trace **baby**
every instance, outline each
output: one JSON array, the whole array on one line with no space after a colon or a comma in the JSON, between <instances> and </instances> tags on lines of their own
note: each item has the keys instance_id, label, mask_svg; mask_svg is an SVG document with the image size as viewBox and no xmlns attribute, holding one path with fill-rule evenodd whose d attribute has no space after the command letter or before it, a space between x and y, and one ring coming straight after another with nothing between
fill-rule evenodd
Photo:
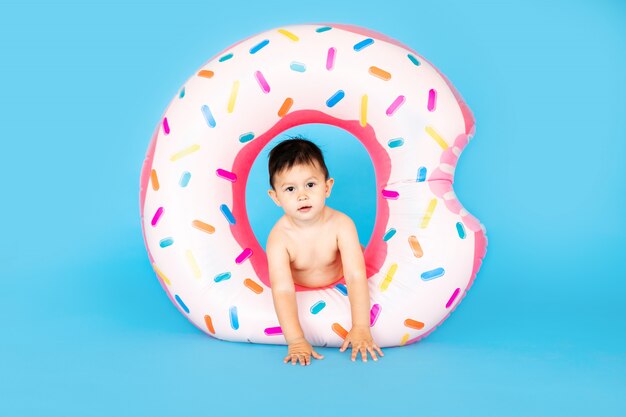
<instances>
[{"instance_id":1,"label":"baby","mask_svg":"<svg viewBox=\"0 0 626 417\"><path fill-rule=\"evenodd\" d=\"M341 347L341 353L352 344L352 362L360 351L363 361L367 361L367 351L376 362L377 354L384 356L381 350L374 342L370 332L370 301L362 246L359 242L356 228L350 217L325 205L325 199L329 197L334 181L329 175L321 150L314 143L299 137L280 142L269 154L269 173L271 189L267 192L274 202L284 210L285 214L276 222L269 235L266 246L273 302L282 331L288 345L288 354L284 359L285 363L309 365L312 358L323 359L305 338L298 317L294 283L305 287L316 288L330 285L345 277L351 309L352 326Z\"/></svg>"}]
</instances>

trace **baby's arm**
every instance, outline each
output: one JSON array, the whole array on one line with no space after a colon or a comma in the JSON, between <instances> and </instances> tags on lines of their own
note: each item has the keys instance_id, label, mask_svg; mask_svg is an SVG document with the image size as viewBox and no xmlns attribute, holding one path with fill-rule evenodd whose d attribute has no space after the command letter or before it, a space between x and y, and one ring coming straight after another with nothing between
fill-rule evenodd
<instances>
[{"instance_id":1,"label":"baby's arm","mask_svg":"<svg viewBox=\"0 0 626 417\"><path fill-rule=\"evenodd\" d=\"M345 351L350 343L352 346L352 360L354 361L358 352L361 352L363 361L367 361L367 354L368 350L374 361L378 360L374 350L378 351L381 357L384 356L379 347L374 343L370 330L370 300L364 259L358 238L358 234L355 226L350 217L346 216L341 221L338 233L338 244L343 266L344 276L348 289L348 295L351 307L352 321L352 327L340 349L341 352Z\"/></svg>"},{"instance_id":2,"label":"baby's arm","mask_svg":"<svg viewBox=\"0 0 626 417\"><path fill-rule=\"evenodd\" d=\"M315 352L305 337L299 322L295 292L295 288L289 264L289 255L278 234L272 231L267 242L266 248L273 301L282 332L288 345L288 355L283 359L286 364L290 359L294 366L298 361L303 365L308 365L311 361L311 355L318 360L324 357Z\"/></svg>"}]
</instances>

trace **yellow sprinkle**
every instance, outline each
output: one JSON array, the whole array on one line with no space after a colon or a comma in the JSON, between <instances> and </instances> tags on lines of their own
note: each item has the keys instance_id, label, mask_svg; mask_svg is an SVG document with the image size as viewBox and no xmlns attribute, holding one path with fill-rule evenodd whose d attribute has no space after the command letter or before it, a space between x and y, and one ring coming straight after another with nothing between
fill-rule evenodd
<instances>
[{"instance_id":1,"label":"yellow sprinkle","mask_svg":"<svg viewBox=\"0 0 626 417\"><path fill-rule=\"evenodd\" d=\"M155 272L168 286L171 285L171 282L156 265L157 264L152 264L152 266Z\"/></svg>"},{"instance_id":2,"label":"yellow sprinkle","mask_svg":"<svg viewBox=\"0 0 626 417\"><path fill-rule=\"evenodd\" d=\"M186 257L189 264L192 269L193 273L196 278L200 278L201 276L201 272L199 267L191 250L187 250L186 253Z\"/></svg>"},{"instance_id":3,"label":"yellow sprinkle","mask_svg":"<svg viewBox=\"0 0 626 417\"><path fill-rule=\"evenodd\" d=\"M405 344L407 343L405 342L407 342L409 338L409 334L407 332L402 338L400 344L401 346Z\"/></svg>"},{"instance_id":4,"label":"yellow sprinkle","mask_svg":"<svg viewBox=\"0 0 626 417\"><path fill-rule=\"evenodd\" d=\"M239 80L238 80L233 83L233 85L228 105L228 112L231 113L233 112L239 88L240 83Z\"/></svg>"},{"instance_id":5,"label":"yellow sprinkle","mask_svg":"<svg viewBox=\"0 0 626 417\"><path fill-rule=\"evenodd\" d=\"M367 94L362 96L361 105L361 110L360 125L364 128L367 124L367 114L368 98Z\"/></svg>"},{"instance_id":6,"label":"yellow sprinkle","mask_svg":"<svg viewBox=\"0 0 626 417\"><path fill-rule=\"evenodd\" d=\"M432 215L436 207L437 203L437 199L433 198L430 202L427 209L420 226L423 229L427 227L432 217Z\"/></svg>"},{"instance_id":7,"label":"yellow sprinkle","mask_svg":"<svg viewBox=\"0 0 626 417\"><path fill-rule=\"evenodd\" d=\"M425 129L428 134L432 137L443 150L447 150L448 149L448 145L445 141L432 127L428 126Z\"/></svg>"},{"instance_id":8,"label":"yellow sprinkle","mask_svg":"<svg viewBox=\"0 0 626 417\"><path fill-rule=\"evenodd\" d=\"M297 36L290 32L284 29L279 29L278 32L285 36L294 41L299 41L299 39Z\"/></svg>"},{"instance_id":9,"label":"yellow sprinkle","mask_svg":"<svg viewBox=\"0 0 626 417\"><path fill-rule=\"evenodd\" d=\"M386 275L386 276L382 282L381 281L380 288L381 292L383 292L387 290L396 272L398 267L397 263L393 263L390 268Z\"/></svg>"},{"instance_id":10,"label":"yellow sprinkle","mask_svg":"<svg viewBox=\"0 0 626 417\"><path fill-rule=\"evenodd\" d=\"M175 161L184 157L199 150L201 145L195 144L178 152L171 156L170 159L171 161Z\"/></svg>"}]
</instances>

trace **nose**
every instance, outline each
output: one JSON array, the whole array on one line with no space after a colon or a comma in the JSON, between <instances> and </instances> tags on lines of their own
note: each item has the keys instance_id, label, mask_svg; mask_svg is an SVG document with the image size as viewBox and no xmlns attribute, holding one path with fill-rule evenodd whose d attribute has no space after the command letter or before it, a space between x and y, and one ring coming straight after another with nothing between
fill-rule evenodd
<instances>
[{"instance_id":1,"label":"nose","mask_svg":"<svg viewBox=\"0 0 626 417\"><path fill-rule=\"evenodd\" d=\"M307 195L304 193L300 193L298 197L298 201L302 201L308 199Z\"/></svg>"}]
</instances>

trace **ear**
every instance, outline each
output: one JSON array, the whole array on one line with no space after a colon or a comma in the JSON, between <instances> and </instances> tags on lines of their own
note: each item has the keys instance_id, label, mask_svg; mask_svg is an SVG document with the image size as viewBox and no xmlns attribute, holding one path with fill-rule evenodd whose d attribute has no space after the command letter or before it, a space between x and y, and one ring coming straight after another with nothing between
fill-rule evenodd
<instances>
[{"instance_id":1,"label":"ear","mask_svg":"<svg viewBox=\"0 0 626 417\"><path fill-rule=\"evenodd\" d=\"M334 180L333 178L329 178L326 182L326 191L325 195L327 199L330 195L332 188L334 184Z\"/></svg>"},{"instance_id":2,"label":"ear","mask_svg":"<svg viewBox=\"0 0 626 417\"><path fill-rule=\"evenodd\" d=\"M277 198L276 192L272 189L269 189L268 192L268 194L273 201L274 201L277 206L282 206Z\"/></svg>"}]
</instances>

